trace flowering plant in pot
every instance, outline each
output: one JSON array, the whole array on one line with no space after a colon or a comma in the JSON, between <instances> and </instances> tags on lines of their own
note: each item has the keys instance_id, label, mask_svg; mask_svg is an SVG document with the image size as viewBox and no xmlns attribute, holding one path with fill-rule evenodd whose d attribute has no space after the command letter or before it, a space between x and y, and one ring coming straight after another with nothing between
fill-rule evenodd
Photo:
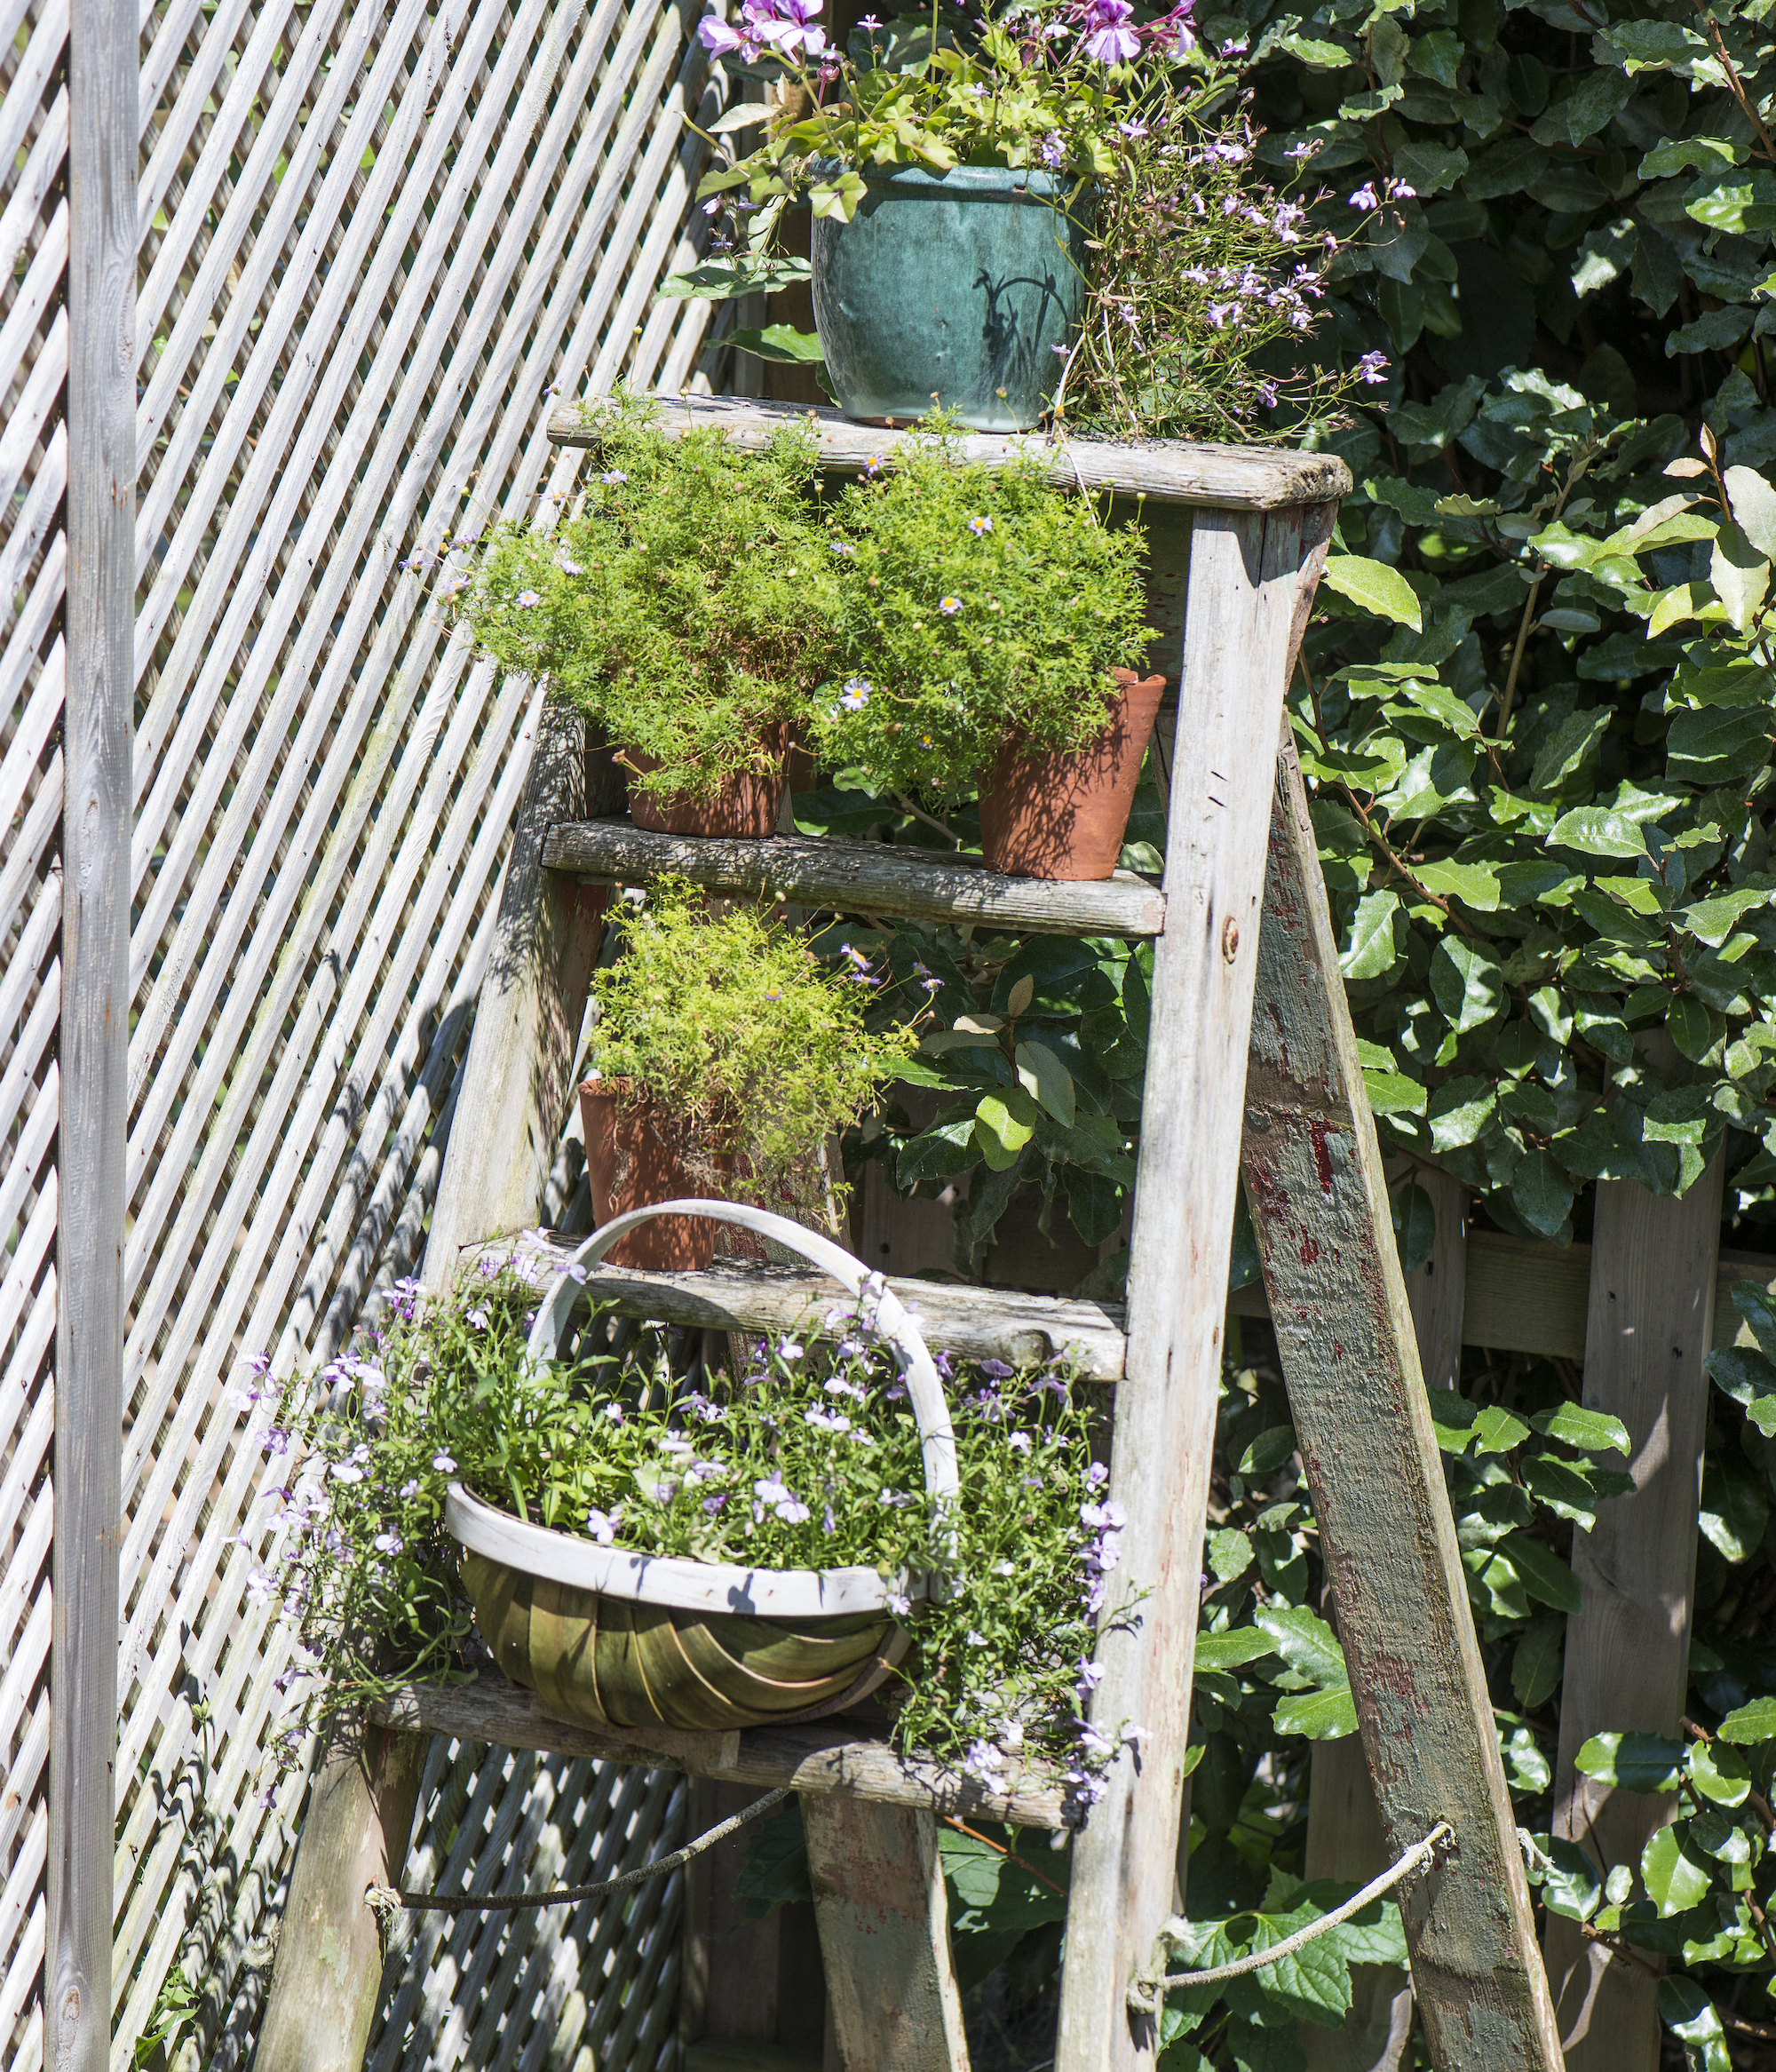
<instances>
[{"instance_id":1,"label":"flowering plant in pot","mask_svg":"<svg viewBox=\"0 0 1776 2072\"><path fill-rule=\"evenodd\" d=\"M574 1583L550 1584L551 1562L598 1577L618 1602L626 1572L741 1571L759 1600L799 1572L845 1577L875 1608L830 1620L820 1640L843 1698L877 1646L867 1621L911 1640L888 1683L892 1738L989 1780L1015 1762L1063 1779L1088 1802L1114 1743L1084 1727L1094 1628L1116 1551L1120 1515L1103 1500L1105 1408L1058 1363L1024 1369L931 1357L879 1282L837 1249L776 1217L729 1209L814 1250L841 1282L836 1346L790 1337L752 1342L733 1374L701 1364L702 1335L617 1324L579 1301L577 1262L551 1286L535 1255L480 1261L437 1296L404 1282L347 1354L312 1380L254 1383L250 1396L274 1395L282 1473L252 1535L272 1534L252 1585L261 1601L280 1599L300 1642L279 1753L293 1759L305 1726L410 1680L457 1680L502 1658L567 1715L645 1727L654 1687L627 1669L678 1646L662 1635L718 1628L741 1670L714 1669L744 1701L780 1719L802 1709L792 1674L809 1662L767 1616L713 1619L631 1595L602 1641ZM670 1705L709 1706L709 1691L678 1669L657 1687ZM530 1570L469 1546L467 1536L543 1548ZM948 1473L928 1476L927 1461L947 1446ZM551 1645L577 1619L581 1647Z\"/></svg>"},{"instance_id":2,"label":"flowering plant in pot","mask_svg":"<svg viewBox=\"0 0 1776 2072\"><path fill-rule=\"evenodd\" d=\"M824 1158L828 1137L854 1124L918 1040L910 1025L868 1028L864 1012L875 980L860 956L840 951L823 961L804 934L743 905L723 910L681 882L659 880L643 907L626 907L616 920L624 952L594 976L597 1016L588 1047L591 1075L580 1092L594 1211L599 1222L648 1202L690 1195L744 1196L797 1208L811 1219L836 1215L844 1186ZM668 1218L628 1239L618 1262L637 1266L706 1264L715 1244L715 1227Z\"/></svg>"},{"instance_id":3,"label":"flowering plant in pot","mask_svg":"<svg viewBox=\"0 0 1776 2072\"><path fill-rule=\"evenodd\" d=\"M748 348L804 360L823 349L827 382L851 415L912 419L934 394L975 428L1014 431L1063 414L1106 429L1252 441L1323 433L1357 378L1334 351L1303 349L1319 324L1322 283L1351 239L1349 210L1303 186L1312 153L1282 162L1278 185L1264 173L1250 130L1232 110L1240 83L1226 52L1197 42L1185 6L1140 20L1126 0L1024 0L945 23L934 12L863 23L842 57L829 49L808 0L749 0L736 20L706 18L699 33L729 64L778 73L782 105L735 107L717 121L716 132L772 123L763 144L707 176L699 193L732 218L709 258L667 284L666 294L722 297L812 281L819 341L748 332ZM814 213L812 261L788 260L773 249L789 202L805 194Z\"/></svg>"},{"instance_id":4,"label":"flowering plant in pot","mask_svg":"<svg viewBox=\"0 0 1776 2072\"><path fill-rule=\"evenodd\" d=\"M838 554L838 626L851 674L820 723L822 758L835 768L855 765L877 786L943 805L979 790L987 861L999 868L1051 877L1106 877L1114 869L1163 680L1138 672L1146 645L1139 527L1111 527L1087 497L1054 491L1033 461L997 470L957 464L950 442L937 435L902 444L892 463L846 490L838 512L849 551ZM1027 795L1034 810L1011 810Z\"/></svg>"},{"instance_id":5,"label":"flowering plant in pot","mask_svg":"<svg viewBox=\"0 0 1776 2072\"><path fill-rule=\"evenodd\" d=\"M805 433L786 428L762 455L735 453L718 431L701 429L669 441L646 402L620 395L607 409L599 472L552 533L505 522L495 528L448 593L480 648L505 666L547 677L555 695L581 707L622 750L631 777L631 812L641 824L677 832L764 836L773 830L782 800L789 736L811 719L813 691L829 673L834 597L826 535L818 517L814 449Z\"/></svg>"}]
</instances>

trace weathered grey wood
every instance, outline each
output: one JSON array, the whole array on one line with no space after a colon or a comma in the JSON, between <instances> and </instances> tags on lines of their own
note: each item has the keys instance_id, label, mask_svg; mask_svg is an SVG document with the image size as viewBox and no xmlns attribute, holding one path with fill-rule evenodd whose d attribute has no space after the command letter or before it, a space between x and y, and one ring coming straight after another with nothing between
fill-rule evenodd
<instances>
[{"instance_id":1,"label":"weathered grey wood","mask_svg":"<svg viewBox=\"0 0 1776 2072\"><path fill-rule=\"evenodd\" d=\"M1360 1735L1312 1743L1304 1874L1310 1881L1323 1878L1364 1883L1386 1867L1387 1855L1379 1814ZM1422 1369L1430 1387L1454 1387L1459 1376L1464 1254L1467 1242L1468 1195L1458 1181L1439 1170L1403 1164L1388 1177L1396 1185L1410 1181L1425 1188L1436 1214L1436 1234L1430 1258L1404 1279ZM1312 2072L1398 2072L1410 2031L1414 2004L1407 1973L1394 1965L1360 1965L1352 1968L1353 2005L1341 2029L1304 2022L1296 2029ZM1336 1606L1328 1591L1326 1609L1336 1620Z\"/></svg>"},{"instance_id":2,"label":"weathered grey wood","mask_svg":"<svg viewBox=\"0 0 1776 2072\"><path fill-rule=\"evenodd\" d=\"M1047 1298L1011 1290L888 1277L886 1285L907 1304L932 1349L970 1358L1040 1362L1071 1349L1084 1379L1112 1383L1122 1377L1124 1352L1122 1306L1081 1299ZM706 1270L664 1273L599 1266L589 1270L585 1285L589 1297L629 1313L688 1327L838 1334L843 1328L842 1291L825 1275L805 1269L719 1260ZM527 1241L531 1253L558 1272L584 1240L559 1239L546 1232ZM517 1248L496 1240L470 1251L510 1257Z\"/></svg>"},{"instance_id":3,"label":"weathered grey wood","mask_svg":"<svg viewBox=\"0 0 1776 2072\"><path fill-rule=\"evenodd\" d=\"M426 1751L424 1738L374 1726L340 1735L315 1774L303 1826L254 2062L254 2072L360 2072L377 2002L384 1956L381 1928L363 1897L369 1885L400 1885Z\"/></svg>"},{"instance_id":4,"label":"weathered grey wood","mask_svg":"<svg viewBox=\"0 0 1776 2072\"><path fill-rule=\"evenodd\" d=\"M1463 1344L1503 1351L1520 1351L1582 1361L1585 1356L1587 1303L1592 1248L1580 1242L1563 1248L1549 1241L1522 1240L1488 1230L1470 1230L1462 1329ZM1732 1302L1732 1289L1738 1281L1748 1282L1776 1298L1776 1282L1767 1256L1723 1250L1715 1281L1712 1346L1756 1346L1754 1338ZM1256 1284L1235 1292L1228 1306L1234 1315L1268 1318L1271 1311L1264 1290Z\"/></svg>"},{"instance_id":5,"label":"weathered grey wood","mask_svg":"<svg viewBox=\"0 0 1776 2072\"><path fill-rule=\"evenodd\" d=\"M1433 1167L1415 1165L1400 1177L1429 1195L1437 1222L1432 1251L1422 1265L1403 1276L1423 1375L1427 1389L1454 1389L1459 1386L1467 1293L1470 1199L1468 1190L1452 1175Z\"/></svg>"},{"instance_id":6,"label":"weathered grey wood","mask_svg":"<svg viewBox=\"0 0 1776 2072\"><path fill-rule=\"evenodd\" d=\"M841 1723L813 1723L720 1735L591 1729L552 1718L530 1692L486 1671L474 1682L458 1687L409 1685L376 1710L378 1720L416 1734L435 1734L503 1745L663 1768L765 1787L789 1785L803 1795L829 1795L1057 1830L1071 1824L1060 1789L1011 1769L1003 1788L988 1788L929 1758L900 1756L884 1741L863 1737Z\"/></svg>"},{"instance_id":7,"label":"weathered grey wood","mask_svg":"<svg viewBox=\"0 0 1776 2072\"><path fill-rule=\"evenodd\" d=\"M1351 472L1336 456L1174 441L1111 443L1043 437L968 434L954 441L957 457L964 463L1000 467L1023 454L1037 459L1058 487L1117 491L1200 508L1261 511L1336 500L1350 492ZM822 465L838 472L860 472L872 459L890 454L909 433L870 425L830 409L807 409L749 398L682 396L661 399L662 423L671 436L697 426L718 425L740 450L760 450L783 424L805 424L813 432ZM549 420L549 435L559 445L597 447L602 439L598 405L558 407Z\"/></svg>"},{"instance_id":8,"label":"weathered grey wood","mask_svg":"<svg viewBox=\"0 0 1776 2072\"><path fill-rule=\"evenodd\" d=\"M830 1798L808 1797L803 1802L809 1870L842 2072L968 2072L969 2058L947 1935L946 1895L932 1812Z\"/></svg>"},{"instance_id":9,"label":"weathered grey wood","mask_svg":"<svg viewBox=\"0 0 1776 2072\"><path fill-rule=\"evenodd\" d=\"M569 1082L588 985L600 942L606 897L547 873L542 858L551 828L588 811L588 747L584 718L575 711L545 707L539 720L526 796L513 835L493 951L482 986L448 1152L430 1227L423 1278L435 1286L448 1280L462 1244L534 1223L571 1094Z\"/></svg>"},{"instance_id":10,"label":"weathered grey wood","mask_svg":"<svg viewBox=\"0 0 1776 2072\"><path fill-rule=\"evenodd\" d=\"M1246 1106L1244 1173L1280 1353L1390 1856L1420 1840L1439 1819L1454 1825L1456 1846L1438 1872L1404 1888L1403 1908L1417 2004L1439 2072L1559 2072L1560 2054L1487 1693L1392 1236L1380 1153L1361 1079L1311 824L1292 743L1286 743L1279 765Z\"/></svg>"},{"instance_id":11,"label":"weathered grey wood","mask_svg":"<svg viewBox=\"0 0 1776 2072\"><path fill-rule=\"evenodd\" d=\"M1125 1996L1172 1903L1208 1481L1223 1346L1223 1326L1271 784L1271 757L1254 758L1252 742L1274 742L1280 720L1302 527L1298 509L1270 515L1200 514L1193 541L1165 879L1171 923L1156 945L1141 1145L1133 1210L1126 1377L1117 1394L1110 1493L1127 1518L1106 1612L1130 1611L1101 1631L1093 1720L1112 1739L1138 1730L1138 1750L1119 1754L1074 1849L1056 2072L1123 2072L1155 2062L1157 2023L1130 2015Z\"/></svg>"},{"instance_id":12,"label":"weathered grey wood","mask_svg":"<svg viewBox=\"0 0 1776 2072\"><path fill-rule=\"evenodd\" d=\"M721 893L780 897L861 913L981 923L1023 931L1133 937L1158 934L1165 925L1162 893L1132 874L1121 872L1101 883L1051 883L989 871L977 860L881 844L776 836L762 840L678 837L645 830L626 821L575 822L553 826L543 851L543 866L600 885L640 884L668 872Z\"/></svg>"},{"instance_id":13,"label":"weathered grey wood","mask_svg":"<svg viewBox=\"0 0 1776 2072\"><path fill-rule=\"evenodd\" d=\"M1677 1735L1686 1690L1700 1496L1709 1385L1703 1361L1711 1342L1724 1160L1719 1154L1682 1200L1655 1196L1636 1182L1599 1182L1595 1204L1583 1403L1621 1417L1630 1433L1635 1493L1604 1504L1590 1533L1574 1531L1571 1562L1582 1592L1582 1608L1567 1622L1552 1830L1586 1848L1604 1870L1621 1862L1637 1869L1645 1842L1679 1809L1676 1798L1612 1789L1575 1773L1575 1754L1591 1735L1612 1729ZM1654 1976L1581 1936L1577 1924L1550 1915L1545 1948L1569 2072L1656 2072L1661 2046Z\"/></svg>"},{"instance_id":14,"label":"weathered grey wood","mask_svg":"<svg viewBox=\"0 0 1776 2072\"><path fill-rule=\"evenodd\" d=\"M59 1037L49 1825L44 2004L46 2055L59 2072L106 2072L111 2032L123 1350L135 561L135 300L139 18L131 0L74 0L70 28L67 565Z\"/></svg>"}]
</instances>

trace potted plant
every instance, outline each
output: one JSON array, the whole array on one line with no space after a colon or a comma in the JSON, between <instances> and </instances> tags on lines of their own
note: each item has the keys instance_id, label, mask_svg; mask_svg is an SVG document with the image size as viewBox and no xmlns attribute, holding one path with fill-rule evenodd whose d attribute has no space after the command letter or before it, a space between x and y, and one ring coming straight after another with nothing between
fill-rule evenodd
<instances>
[{"instance_id":1,"label":"potted plant","mask_svg":"<svg viewBox=\"0 0 1776 2072\"><path fill-rule=\"evenodd\" d=\"M852 546L838 561L838 624L850 675L820 722L823 759L832 767L858 766L877 785L941 806L979 790L987 860L997 869L1051 878L1106 877L1114 868L1164 679L1139 672L1146 645L1139 527L1111 527L1087 497L1054 491L1031 459L996 470L959 464L941 433L900 446L892 462L844 492L837 517Z\"/></svg>"},{"instance_id":2,"label":"potted plant","mask_svg":"<svg viewBox=\"0 0 1776 2072\"><path fill-rule=\"evenodd\" d=\"M1065 1777L1086 1802L1114 1741L1084 1727L1094 1630L1121 1519L1102 1499L1102 1392L1074 1391L1060 1363L1023 1369L932 1358L892 1295L840 1249L779 1217L730 1204L669 1203L748 1227L829 1270L841 1307L816 1304L836 1345L803 1336L756 1344L733 1374L701 1367L697 1335L634 1327L619 1343L583 1304L587 1267L635 1218L599 1233L551 1283L521 1242L509 1261L485 1258L435 1295L398 1282L377 1323L317 1377L253 1382L242 1401L278 1401L266 1446L283 1457L269 1516L279 1553L250 1584L260 1602L278 1596L303 1645L280 1687L297 1682L276 1752L289 1761L316 1719L417 1679L456 1681L496 1659L564 1716L615 1726L752 1724L852 1704L892 1655L892 1739L989 1780L1013 1765Z\"/></svg>"},{"instance_id":3,"label":"potted plant","mask_svg":"<svg viewBox=\"0 0 1776 2072\"><path fill-rule=\"evenodd\" d=\"M819 517L813 444L799 429L783 430L763 455L737 454L718 431L699 430L675 442L659 431L652 405L620 395L607 407L598 473L553 532L506 522L496 527L449 594L480 647L505 666L548 678L552 695L581 707L615 743L630 776L631 814L639 825L677 833L763 837L773 831L781 811L790 739L812 721L814 689L829 675L834 598L827 532Z\"/></svg>"},{"instance_id":4,"label":"potted plant","mask_svg":"<svg viewBox=\"0 0 1776 2072\"><path fill-rule=\"evenodd\" d=\"M823 1163L828 1137L854 1123L918 1039L910 1026L868 1030L864 1010L874 980L854 955L823 963L800 933L742 905L723 910L680 882L660 880L642 908L627 907L616 920L624 952L594 976L595 1022L589 1044L591 1075L579 1090L594 1213L600 1223L648 1203L690 1195L743 1196L822 1217L836 1209L842 1186ZM662 1268L708 1264L715 1241L714 1227L667 1217L626 1240L617 1264Z\"/></svg>"},{"instance_id":5,"label":"potted plant","mask_svg":"<svg viewBox=\"0 0 1776 2072\"><path fill-rule=\"evenodd\" d=\"M769 53L800 90L794 109L747 159L707 176L699 196L746 187L751 207L805 192L813 202L812 290L826 376L842 408L853 416L906 420L923 415L934 396L973 427L1007 432L1034 425L1053 394L1082 306L1094 184L1113 172L1119 123L1128 118L1136 58L1155 46L1189 45L1188 0L1162 19L1137 26L1129 0L1102 0L1061 8L1010 7L963 30L944 23L938 10L861 23L843 57L830 52L816 21L821 0L748 1L734 22L710 15L699 31L712 53L749 64Z\"/></svg>"}]
</instances>

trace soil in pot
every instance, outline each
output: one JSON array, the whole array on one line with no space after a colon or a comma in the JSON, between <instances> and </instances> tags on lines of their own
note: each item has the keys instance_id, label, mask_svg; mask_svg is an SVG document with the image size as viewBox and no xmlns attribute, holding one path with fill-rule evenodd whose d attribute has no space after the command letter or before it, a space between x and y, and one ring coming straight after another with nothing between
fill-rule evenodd
<instances>
[{"instance_id":1,"label":"soil in pot","mask_svg":"<svg viewBox=\"0 0 1776 2072\"><path fill-rule=\"evenodd\" d=\"M740 772L727 778L711 800L699 803L682 797L664 801L631 782L629 797L630 816L634 824L648 830L678 835L763 838L776 831L788 784L789 742L787 723L769 729L765 738L770 761L765 772ZM646 775L659 767L658 760L633 749L623 750L618 760L636 777Z\"/></svg>"},{"instance_id":2,"label":"soil in pot","mask_svg":"<svg viewBox=\"0 0 1776 2072\"><path fill-rule=\"evenodd\" d=\"M1126 669L1113 671L1122 689L1108 729L1081 752L1024 751L1021 735L1006 742L987 774L979 801L983 847L988 865L1009 874L1065 881L1103 880L1115 869L1141 769L1167 679L1162 674L1142 679Z\"/></svg>"},{"instance_id":3,"label":"soil in pot","mask_svg":"<svg viewBox=\"0 0 1776 2072\"><path fill-rule=\"evenodd\" d=\"M729 1198L733 1158L717 1147L718 1127L710 1119L683 1116L645 1092L623 1081L582 1082L579 1092L595 1227L637 1208L662 1201L698 1197ZM635 1270L671 1271L707 1267L714 1258L724 1227L707 1219L671 1216L654 1219L622 1239L609 1254L610 1264Z\"/></svg>"},{"instance_id":4,"label":"soil in pot","mask_svg":"<svg viewBox=\"0 0 1776 2072\"><path fill-rule=\"evenodd\" d=\"M961 165L940 177L916 168L866 171L867 194L850 224L831 217L814 220L812 235L812 295L827 375L840 409L852 417L909 423L927 414L935 400L976 430L1003 433L1033 428L1051 401L1066 361L1059 352L1075 329L1083 301L1086 225L1059 210L1068 184L1045 171Z\"/></svg>"}]
</instances>

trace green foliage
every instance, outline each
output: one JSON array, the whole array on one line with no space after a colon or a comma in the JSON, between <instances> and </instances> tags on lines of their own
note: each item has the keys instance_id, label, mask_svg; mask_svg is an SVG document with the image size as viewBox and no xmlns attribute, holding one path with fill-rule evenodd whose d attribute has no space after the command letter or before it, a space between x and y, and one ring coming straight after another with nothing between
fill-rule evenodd
<instances>
[{"instance_id":1,"label":"green foliage","mask_svg":"<svg viewBox=\"0 0 1776 2072\"><path fill-rule=\"evenodd\" d=\"M1110 669L1140 663L1146 643L1139 528L1110 528L1086 497L1055 493L1033 459L997 471L959 464L939 419L935 436L901 446L891 462L844 492L837 519L852 548L836 556L839 639L850 682L820 718L821 758L835 768L860 764L878 788L921 793L935 805L968 796L1006 739L1020 733L1034 748L1078 750L1104 731L1115 694Z\"/></svg>"},{"instance_id":2,"label":"green foliage","mask_svg":"<svg viewBox=\"0 0 1776 2072\"><path fill-rule=\"evenodd\" d=\"M165 2068L178 2047L183 2034L194 2024L198 2003L198 1991L187 1979L182 1965L175 1964L163 1981L152 2010L135 2044L132 2066L150 2068Z\"/></svg>"},{"instance_id":3,"label":"green foliage","mask_svg":"<svg viewBox=\"0 0 1776 2072\"><path fill-rule=\"evenodd\" d=\"M762 456L735 452L719 430L695 429L676 442L660 433L653 405L617 398L595 472L552 532L509 522L496 526L446 591L480 647L506 667L548 677L554 695L583 708L614 742L644 758L634 781L654 798L710 801L727 778L781 765L784 727L811 724L816 693L833 666L834 559L814 502L817 477L813 441L798 426L781 429Z\"/></svg>"},{"instance_id":4,"label":"green foliage","mask_svg":"<svg viewBox=\"0 0 1776 2072\"><path fill-rule=\"evenodd\" d=\"M890 1604L913 1632L893 1735L986 1779L1003 1774L1013 1756L1082 1790L1119 1743L1080 1726L1080 1657L1090 1655L1104 1568L1114 1564L1119 1513L1100 1502L1104 1402L1073 1393L1063 1372L987 1363L948 1374L963 1503L942 1504L926 1493L917 1429L865 1298L836 1348L760 1341L744 1374L686 1376L683 1338L646 1328L614 1336L594 1317L568 1358L533 1361L524 1348L543 1276L524 1255L464 1272L447 1298L423 1299L409 1283L397 1292L390 1325L315 1378L281 1390L274 1449L292 1457L271 1523L283 1542L279 1576L256 1572L256 1596L281 1595L313 1682L280 1738L288 1758L308 1723L416 1678L456 1681L479 1659L443 1504L453 1481L521 1519L644 1552L774 1568L873 1567L898 1584ZM943 1585L916 1601L912 1579L936 1576Z\"/></svg>"},{"instance_id":5,"label":"green foliage","mask_svg":"<svg viewBox=\"0 0 1776 2072\"><path fill-rule=\"evenodd\" d=\"M689 1135L737 1158L765 1200L818 1204L827 1184L819 1165L827 1135L853 1124L917 1040L910 1025L867 1026L868 972L843 953L823 965L803 934L757 910L736 905L717 914L705 897L676 880L660 880L642 908L624 907L616 922L624 953L598 972L592 985L598 1012L587 1051L591 1069L604 1079L654 1097L664 1115L683 1119Z\"/></svg>"}]
</instances>

